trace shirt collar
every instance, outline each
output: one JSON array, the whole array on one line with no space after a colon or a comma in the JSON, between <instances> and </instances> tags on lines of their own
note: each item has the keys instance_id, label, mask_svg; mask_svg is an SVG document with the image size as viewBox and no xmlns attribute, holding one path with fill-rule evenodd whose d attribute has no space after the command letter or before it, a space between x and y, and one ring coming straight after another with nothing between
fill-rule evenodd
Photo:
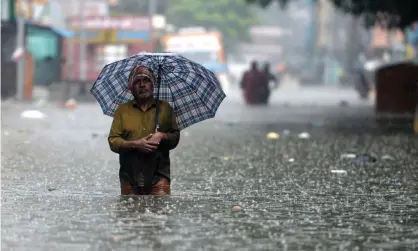
<instances>
[{"instance_id":1,"label":"shirt collar","mask_svg":"<svg viewBox=\"0 0 418 251\"><path fill-rule=\"evenodd\" d=\"M154 98L152 98L151 102L151 106L153 106L157 104L157 100ZM138 106L135 100L134 99L130 101L133 106L138 107Z\"/></svg>"}]
</instances>

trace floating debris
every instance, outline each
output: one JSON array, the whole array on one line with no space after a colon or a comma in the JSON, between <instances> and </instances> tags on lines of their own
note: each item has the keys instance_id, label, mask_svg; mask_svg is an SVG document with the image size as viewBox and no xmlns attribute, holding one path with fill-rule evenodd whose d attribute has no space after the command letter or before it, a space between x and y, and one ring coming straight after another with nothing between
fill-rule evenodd
<instances>
[{"instance_id":1,"label":"floating debris","mask_svg":"<svg viewBox=\"0 0 418 251\"><path fill-rule=\"evenodd\" d=\"M71 98L72 99L67 100L64 105L65 108L69 110L74 110L77 106L77 101L75 99Z\"/></svg>"},{"instance_id":2,"label":"floating debris","mask_svg":"<svg viewBox=\"0 0 418 251\"><path fill-rule=\"evenodd\" d=\"M273 132L270 132L265 136L269 139L279 139L280 137L281 136L277 133Z\"/></svg>"},{"instance_id":3,"label":"floating debris","mask_svg":"<svg viewBox=\"0 0 418 251\"><path fill-rule=\"evenodd\" d=\"M238 211L242 210L242 207L240 206L233 206L232 209L232 211Z\"/></svg>"},{"instance_id":4,"label":"floating debris","mask_svg":"<svg viewBox=\"0 0 418 251\"><path fill-rule=\"evenodd\" d=\"M342 174L347 174L347 171L345 170L331 170L331 173Z\"/></svg>"},{"instance_id":5,"label":"floating debris","mask_svg":"<svg viewBox=\"0 0 418 251\"><path fill-rule=\"evenodd\" d=\"M370 162L372 163L377 162L377 158L374 157L368 154L362 154L358 156L357 159L359 162L363 163Z\"/></svg>"},{"instance_id":6,"label":"floating debris","mask_svg":"<svg viewBox=\"0 0 418 251\"><path fill-rule=\"evenodd\" d=\"M374 157L368 154L359 154L349 153L345 153L340 156L340 159L345 160L349 160L352 162L359 164L368 163L372 163L377 162L377 158Z\"/></svg>"},{"instance_id":7,"label":"floating debris","mask_svg":"<svg viewBox=\"0 0 418 251\"><path fill-rule=\"evenodd\" d=\"M51 188L46 189L51 192L51 191L55 191L57 189L53 187L49 187Z\"/></svg>"},{"instance_id":8,"label":"floating debris","mask_svg":"<svg viewBox=\"0 0 418 251\"><path fill-rule=\"evenodd\" d=\"M343 159L354 159L358 156L356 154L352 153L343 153L345 154L341 154L340 158Z\"/></svg>"},{"instance_id":9,"label":"floating debris","mask_svg":"<svg viewBox=\"0 0 418 251\"><path fill-rule=\"evenodd\" d=\"M306 139L310 138L310 134L306 132L303 132L301 133L297 136L301 139Z\"/></svg>"},{"instance_id":10,"label":"floating debris","mask_svg":"<svg viewBox=\"0 0 418 251\"><path fill-rule=\"evenodd\" d=\"M22 112L20 116L22 118L38 119L42 119L46 117L47 116L43 113L37 110L27 110L23 112Z\"/></svg>"},{"instance_id":11,"label":"floating debris","mask_svg":"<svg viewBox=\"0 0 418 251\"><path fill-rule=\"evenodd\" d=\"M293 158L291 158L287 161L291 163L295 161L295 159Z\"/></svg>"},{"instance_id":12,"label":"floating debris","mask_svg":"<svg viewBox=\"0 0 418 251\"><path fill-rule=\"evenodd\" d=\"M395 160L395 158L389 155L383 155L382 158L382 160Z\"/></svg>"}]
</instances>

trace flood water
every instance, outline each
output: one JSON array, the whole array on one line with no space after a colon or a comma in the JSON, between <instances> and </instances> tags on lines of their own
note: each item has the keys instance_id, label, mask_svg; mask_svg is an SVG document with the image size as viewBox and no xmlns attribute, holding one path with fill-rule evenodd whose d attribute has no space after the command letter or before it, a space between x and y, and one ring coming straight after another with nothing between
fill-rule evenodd
<instances>
[{"instance_id":1,"label":"flood water","mask_svg":"<svg viewBox=\"0 0 418 251\"><path fill-rule=\"evenodd\" d=\"M334 122L345 113L335 109L321 117L312 110L309 116L299 116L306 108L296 108L291 112L280 111L277 107L246 109L235 111L224 110L217 119L206 122L182 132L180 145L172 154L172 195L163 197L121 197L119 193L117 156L108 149L106 138L110 120L101 115L97 107L93 104L80 106L75 112L64 112L51 106L39 109L49 116L44 119L23 121L18 114L27 107L4 107L2 111L2 166L1 175L2 217L1 228L2 250L414 250L418 249L418 139L407 133L378 133L368 124L355 127L356 118L346 122ZM279 139L266 139L267 132L279 133ZM289 122L282 119L285 114L294 114L295 119ZM275 114L278 117L261 119L263 113ZM307 132L309 137L299 138L301 132ZM368 158L358 158L358 154L367 154ZM356 113L350 108L339 108L352 113ZM249 118L256 118L256 123L249 123ZM320 122L312 124L312 118L317 118ZM242 210L231 210L235 206L240 206Z\"/></svg>"}]
</instances>

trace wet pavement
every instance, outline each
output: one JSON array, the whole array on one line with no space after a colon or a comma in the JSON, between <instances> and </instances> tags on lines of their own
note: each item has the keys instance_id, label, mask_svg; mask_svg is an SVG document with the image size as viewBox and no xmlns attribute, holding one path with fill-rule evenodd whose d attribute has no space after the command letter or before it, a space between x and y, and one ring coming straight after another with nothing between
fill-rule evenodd
<instances>
[{"instance_id":1,"label":"wet pavement","mask_svg":"<svg viewBox=\"0 0 418 251\"><path fill-rule=\"evenodd\" d=\"M1 234L2 250L295 250L418 250L418 139L407 132L382 132L370 117L374 110L367 104L354 104L353 95L346 94L350 106L338 106L339 96L334 100L317 97L307 102L278 99L268 107L244 107L234 94L222 105L217 118L192 127L182 132L180 145L172 153L172 195L165 197L120 197L119 193L117 156L108 149L106 138L111 119L102 115L96 104L83 104L73 111L65 111L50 103L38 108L22 104L2 104L2 159L1 180L2 211ZM48 116L42 119L21 119L20 113L29 108L39 110ZM275 132L270 139L265 136L270 132Z\"/></svg>"}]
</instances>

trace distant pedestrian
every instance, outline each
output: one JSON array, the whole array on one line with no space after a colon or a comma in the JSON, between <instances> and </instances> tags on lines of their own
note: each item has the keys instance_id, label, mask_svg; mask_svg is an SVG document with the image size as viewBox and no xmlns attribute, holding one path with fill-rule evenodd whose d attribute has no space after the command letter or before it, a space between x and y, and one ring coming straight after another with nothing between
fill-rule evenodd
<instances>
[{"instance_id":1,"label":"distant pedestrian","mask_svg":"<svg viewBox=\"0 0 418 251\"><path fill-rule=\"evenodd\" d=\"M263 73L265 74L267 82L262 84L261 89L262 87L263 92L262 101L264 104L267 104L271 93L270 87L270 83L273 82L274 82L274 84L273 88L275 89L277 88L279 83L277 77L271 73L270 66L270 64L269 63L265 63L263 69Z\"/></svg>"},{"instance_id":2,"label":"distant pedestrian","mask_svg":"<svg viewBox=\"0 0 418 251\"><path fill-rule=\"evenodd\" d=\"M258 63L255 61L253 61L249 70L245 71L241 80L240 85L243 90L245 102L248 104L258 104L263 103L263 97L265 94L265 84L268 83L267 79L265 74L258 69Z\"/></svg>"}]
</instances>

